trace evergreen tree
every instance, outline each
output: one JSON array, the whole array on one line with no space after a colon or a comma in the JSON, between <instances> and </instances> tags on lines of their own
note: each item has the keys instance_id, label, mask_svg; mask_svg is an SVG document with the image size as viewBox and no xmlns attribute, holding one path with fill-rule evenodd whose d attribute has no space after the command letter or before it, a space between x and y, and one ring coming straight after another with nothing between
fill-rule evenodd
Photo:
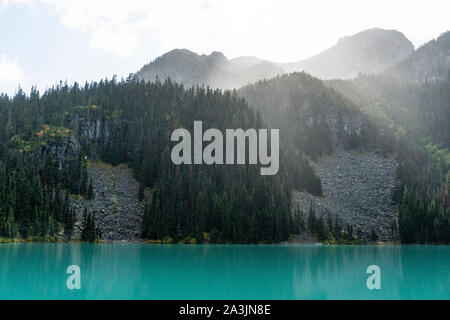
<instances>
[{"instance_id":1,"label":"evergreen tree","mask_svg":"<svg viewBox=\"0 0 450 320\"><path fill-rule=\"evenodd\" d=\"M378 235L377 235L374 227L372 227L370 233L369 238L371 242L376 242L378 239Z\"/></svg>"},{"instance_id":2,"label":"evergreen tree","mask_svg":"<svg viewBox=\"0 0 450 320\"><path fill-rule=\"evenodd\" d=\"M92 181L91 179L88 186L88 190L87 195L88 200L94 200L94 190L93 186Z\"/></svg>"},{"instance_id":3,"label":"evergreen tree","mask_svg":"<svg viewBox=\"0 0 450 320\"><path fill-rule=\"evenodd\" d=\"M100 238L101 234L100 230L96 227L95 222L95 213L93 212L88 212L87 207L86 207L84 211L82 224L81 233L81 240L84 241L89 242L93 242Z\"/></svg>"}]
</instances>

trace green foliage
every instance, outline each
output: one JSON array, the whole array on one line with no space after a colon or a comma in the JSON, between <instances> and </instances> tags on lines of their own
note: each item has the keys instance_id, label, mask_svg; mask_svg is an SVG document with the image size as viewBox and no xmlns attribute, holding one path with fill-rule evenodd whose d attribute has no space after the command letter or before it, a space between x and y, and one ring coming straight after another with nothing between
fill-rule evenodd
<instances>
[{"instance_id":1,"label":"green foliage","mask_svg":"<svg viewBox=\"0 0 450 320\"><path fill-rule=\"evenodd\" d=\"M223 93L202 88L186 90L177 94L184 103L171 107L180 109L176 112L158 118L158 123L163 119L171 119L164 135L160 135L161 128L150 133L143 139L143 144L138 146L134 154L133 167L140 173L141 195L144 187L153 187L153 196L145 211L142 232L143 238L156 239L172 238L178 242L188 238L195 239L195 243L210 242L254 243L262 241L271 242L286 241L289 235L290 199L291 193L286 174L285 167L281 166L279 174L275 176L260 176L260 165L218 166L214 165L176 166L171 163L168 153L172 144L167 133L179 126L192 131L193 120L202 120L204 126L216 128L223 130L227 128L264 128L264 123L247 105L244 100L229 92ZM152 123L153 119L148 119L147 123Z\"/></svg>"},{"instance_id":2,"label":"green foliage","mask_svg":"<svg viewBox=\"0 0 450 320\"><path fill-rule=\"evenodd\" d=\"M87 208L86 207L84 211L83 218L81 232L81 240L87 242L94 242L98 239L101 238L101 231L96 227L95 222L95 213L93 212L88 212Z\"/></svg>"},{"instance_id":3,"label":"green foliage","mask_svg":"<svg viewBox=\"0 0 450 320\"><path fill-rule=\"evenodd\" d=\"M299 234L304 231L305 231L306 226L305 225L305 221L304 221L302 212L299 206L297 206L294 210L293 214L290 217L289 225L290 227L290 233L293 234Z\"/></svg>"},{"instance_id":4,"label":"green foliage","mask_svg":"<svg viewBox=\"0 0 450 320\"><path fill-rule=\"evenodd\" d=\"M58 232L59 224L64 224L66 217L69 213L68 197L64 201L64 196L60 189L60 185L55 178L58 174L57 171L53 171L51 166L46 167L47 171L44 173L42 169L45 165L42 160L30 154L20 154L8 153L1 156L0 161L0 236L14 238L20 236L24 238L31 236L52 237Z\"/></svg>"},{"instance_id":5,"label":"green foliage","mask_svg":"<svg viewBox=\"0 0 450 320\"><path fill-rule=\"evenodd\" d=\"M450 207L448 190L450 166L445 158L445 154L442 154L437 158L435 153L430 153L430 149L427 149L423 146L405 142L398 147L398 163L397 174L399 181L394 194L394 199L398 204L400 213L399 222L399 236L402 242L407 243L450 243Z\"/></svg>"},{"instance_id":6,"label":"green foliage","mask_svg":"<svg viewBox=\"0 0 450 320\"><path fill-rule=\"evenodd\" d=\"M311 202L308 213L307 227L310 233L317 237L318 240L322 242L334 244L335 243L360 243L366 241L359 235L354 235L353 225L349 224L342 224L337 217L333 219L329 213L325 220L323 215L317 216L314 207Z\"/></svg>"},{"instance_id":7,"label":"green foliage","mask_svg":"<svg viewBox=\"0 0 450 320\"><path fill-rule=\"evenodd\" d=\"M376 233L374 228L372 226L371 231L369 237L369 238L372 242L376 242L378 239L378 235Z\"/></svg>"},{"instance_id":8,"label":"green foliage","mask_svg":"<svg viewBox=\"0 0 450 320\"><path fill-rule=\"evenodd\" d=\"M94 200L95 195L94 194L94 190L92 181L92 179L89 183L87 191L87 196L88 200Z\"/></svg>"},{"instance_id":9,"label":"green foliage","mask_svg":"<svg viewBox=\"0 0 450 320\"><path fill-rule=\"evenodd\" d=\"M9 154L9 158L2 159L8 169L5 173L6 179L2 180L7 200L10 194L21 199L14 200L13 215L21 236L26 237L30 234L57 232L58 224L64 225L66 237L72 237L74 214L62 204L60 189L74 195L81 195L93 199L93 186L89 178L85 155L99 154L102 160L113 165L128 162L141 186L139 196L144 201L144 190L148 188L154 191L147 207L142 228L142 237L155 240L171 238L177 241L189 238L199 242L225 242L244 243L261 241L272 242L285 240L289 237L290 197L291 187L288 181L288 169L282 162L279 174L273 177L261 177L259 166L174 166L170 159L171 142L170 137L173 130L182 127L192 130L193 120L202 120L205 128L217 128L223 131L228 128L268 128L261 118L235 93L203 88L186 88L170 81L151 83L140 82L130 78L125 81L108 80L83 86L62 84L46 91L42 96L34 88L28 97L21 90L11 99L5 95L0 96L0 155ZM58 132L72 134L80 144L80 152L64 159L54 159L52 152L60 147L56 141L44 139L52 128L67 128ZM16 136L25 141L31 141L39 136L46 142L55 144L37 147L24 155L10 140ZM311 169L303 175L310 176L303 184L310 185L320 193L320 182ZM92 219L87 215L84 237L87 242L93 240ZM40 181L42 192L28 193L29 185L33 180ZM35 194L41 194L45 200L37 206L28 204ZM5 234L14 234L14 224L0 223L6 226ZM16 168L8 168L17 162L16 158L20 160L20 166ZM22 178L20 168L26 168L26 176ZM5 221L9 213L9 206L5 206ZM20 192L9 192L20 185ZM280 150L282 158L287 153ZM58 139L68 138L62 134Z\"/></svg>"}]
</instances>

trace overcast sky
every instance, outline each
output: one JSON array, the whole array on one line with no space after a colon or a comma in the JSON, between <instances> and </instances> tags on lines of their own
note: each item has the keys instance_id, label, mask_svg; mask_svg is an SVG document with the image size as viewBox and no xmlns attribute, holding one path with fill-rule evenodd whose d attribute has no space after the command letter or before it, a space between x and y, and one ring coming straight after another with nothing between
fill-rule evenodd
<instances>
[{"instance_id":1,"label":"overcast sky","mask_svg":"<svg viewBox=\"0 0 450 320\"><path fill-rule=\"evenodd\" d=\"M437 37L443 32L450 30L450 0L340 0L291 0L86 0L0 0L0 92L14 93L19 84L28 92L31 85L37 85L41 91L60 80L77 81L81 83L114 75L127 76L158 56L174 48L186 48L199 53L222 52L229 58L246 55L250 55L278 62L296 61L313 55L335 44L338 38L371 28L395 29L402 32L417 46Z\"/></svg>"}]
</instances>

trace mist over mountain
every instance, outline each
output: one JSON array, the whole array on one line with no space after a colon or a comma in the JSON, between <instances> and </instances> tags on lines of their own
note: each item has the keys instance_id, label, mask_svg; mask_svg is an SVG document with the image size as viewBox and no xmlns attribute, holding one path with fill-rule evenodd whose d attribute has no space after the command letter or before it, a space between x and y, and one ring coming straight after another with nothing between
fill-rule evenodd
<instances>
[{"instance_id":1,"label":"mist over mountain","mask_svg":"<svg viewBox=\"0 0 450 320\"><path fill-rule=\"evenodd\" d=\"M237 88L263 79L267 79L290 72L304 71L322 79L329 79L333 78L346 79L353 78L362 73L378 73L405 59L414 52L414 45L401 33L394 30L370 29L351 36L341 38L336 45L321 53L308 59L293 63L276 63L254 57L240 57L233 59L228 59L220 52L214 52L209 55L200 55L186 49L175 49L157 58L145 66L134 75L139 79L152 82L158 78L162 80L169 78L174 81L182 83L187 86L202 85L225 89Z\"/></svg>"},{"instance_id":2,"label":"mist over mountain","mask_svg":"<svg viewBox=\"0 0 450 320\"><path fill-rule=\"evenodd\" d=\"M394 65L407 57L414 52L414 46L402 33L394 30L385 30L376 28L363 31L351 36L347 36L340 39L337 44L325 51L305 60L294 63L281 65L287 72L304 71L322 79L330 79L334 78L347 79L356 77L361 73L376 73Z\"/></svg>"},{"instance_id":3,"label":"mist over mountain","mask_svg":"<svg viewBox=\"0 0 450 320\"><path fill-rule=\"evenodd\" d=\"M279 74L285 73L283 69L270 62L253 57L241 57L229 60L221 52L214 52L209 55L199 55L186 49L175 49L159 57L152 62L144 66L136 75L137 79L153 82L158 78L162 80L169 78L176 82L182 83L187 86L202 85L226 89L237 88L249 83L265 78L271 78Z\"/></svg>"},{"instance_id":4,"label":"mist over mountain","mask_svg":"<svg viewBox=\"0 0 450 320\"><path fill-rule=\"evenodd\" d=\"M391 68L386 70L385 74L404 80L414 80L412 81L431 79L443 79L447 76L450 69L450 31L447 31L439 36L439 37L425 44L419 48L408 57Z\"/></svg>"}]
</instances>

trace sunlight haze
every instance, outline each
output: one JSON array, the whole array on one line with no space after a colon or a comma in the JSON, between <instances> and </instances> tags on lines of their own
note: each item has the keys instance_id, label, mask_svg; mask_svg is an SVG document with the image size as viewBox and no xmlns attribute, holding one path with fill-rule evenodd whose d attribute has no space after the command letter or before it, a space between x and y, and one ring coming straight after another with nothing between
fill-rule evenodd
<instances>
[{"instance_id":1,"label":"sunlight haze","mask_svg":"<svg viewBox=\"0 0 450 320\"><path fill-rule=\"evenodd\" d=\"M368 1L352 0L341 2L324 0L314 1L210 1L206 0L182 1L175 0L167 1L130 0L126 1L100 0L0 0L0 35L3 40L0 49L0 88L2 92L14 93L19 84L27 91L32 84L43 90L61 80L84 82L117 75L125 77L166 52L176 48L185 48L200 54L221 51L229 58L241 56L253 56L277 62L293 62L310 57L334 45L339 38L371 28L395 29L403 33L417 47L450 29L449 17L450 1L429 0L426 6L420 5L421 1Z\"/></svg>"}]
</instances>

